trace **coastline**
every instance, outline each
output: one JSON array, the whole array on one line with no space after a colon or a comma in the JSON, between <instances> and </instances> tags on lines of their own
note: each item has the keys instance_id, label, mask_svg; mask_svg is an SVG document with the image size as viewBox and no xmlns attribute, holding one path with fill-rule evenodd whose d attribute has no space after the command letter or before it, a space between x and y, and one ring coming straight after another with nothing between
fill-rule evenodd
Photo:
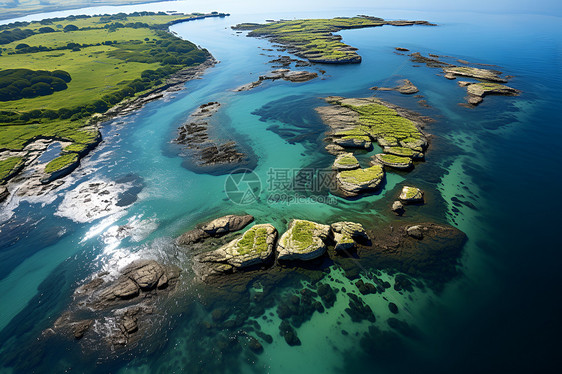
<instances>
[{"instance_id":1,"label":"coastline","mask_svg":"<svg viewBox=\"0 0 562 374\"><path fill-rule=\"evenodd\" d=\"M83 6L88 4L63 5L61 4L46 6L40 9L33 9L17 11L18 10L9 11L0 13L0 22L7 20L25 17L27 16L58 11L63 11L79 9L85 9L102 6L116 6L114 7L129 5L138 5L163 2L170 0L148 0L150 1L142 0L118 0L116 1L101 1L86 7Z\"/></svg>"}]
</instances>

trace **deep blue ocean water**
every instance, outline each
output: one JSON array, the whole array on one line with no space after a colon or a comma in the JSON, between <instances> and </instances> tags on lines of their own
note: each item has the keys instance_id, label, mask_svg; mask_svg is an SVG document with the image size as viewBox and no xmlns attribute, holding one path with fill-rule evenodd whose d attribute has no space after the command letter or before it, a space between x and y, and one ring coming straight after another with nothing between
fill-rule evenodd
<instances>
[{"instance_id":1,"label":"deep blue ocean water","mask_svg":"<svg viewBox=\"0 0 562 374\"><path fill-rule=\"evenodd\" d=\"M173 32L208 49L220 62L199 80L189 81L183 91L151 104L129 116L111 121L102 127L104 142L58 190L40 199L10 202L0 208L0 341L0 364L5 370L45 372L226 372L402 372L556 372L562 311L559 221L562 185L559 143L561 128L562 39L560 18L551 15L437 11L430 12L346 7L341 6L314 11L242 10L224 19L209 19L172 26ZM78 351L74 342L61 341L58 346L33 348L35 342L69 304L74 288L94 272L112 270L142 256L190 264L190 254L177 253L172 239L199 222L229 213L248 212L260 222L270 222L282 232L289 218L305 218L325 223L343 219L367 222L389 207L376 203L395 195L404 181L423 187L430 198L426 206L414 209L411 219L428 218L454 225L468 235L456 276L435 290L428 287L405 294L389 291L384 296L400 306L400 318L415 328L416 334L397 334L384 322L391 316L379 294L363 297L376 313L379 332L362 339L370 324L341 317L348 301L339 294L335 307L298 327L301 347L289 347L278 334L276 316L261 321L261 329L275 337L262 355L250 358L239 352L227 352L219 359L207 345L214 341L195 325L206 318L206 311L189 298L166 305L160 344L141 346L124 357L91 357ZM389 85L403 77L415 82L431 109L418 106L416 99L391 92L377 96L436 119L426 130L435 137L425 162L409 174L388 173L383 192L351 202L332 196L328 202L301 201L290 205L268 202L267 178L269 169L329 168L333 157L322 152L323 126L313 110L326 95L360 97L373 95L368 87ZM265 50L271 43L232 32L230 26L240 22L262 22L266 19L346 16L369 14L389 19L422 19L437 23L438 27L382 27L341 32L345 42L358 48L364 60L359 65L311 67L327 70L323 77L303 84L268 82L250 92L236 93L231 90L271 70ZM228 200L224 190L226 176L211 176L186 170L170 142L179 126L196 106L211 101L221 101L219 137L236 137L257 155L256 173L262 181L261 201L243 207ZM497 65L505 74L515 76L509 84L523 92L520 97L489 97L475 109L460 107L465 91L437 74L437 69L413 66L408 57L393 53L397 46L420 52L451 56L472 62ZM63 209L65 199L82 183L95 180L117 181L131 192L128 205L92 222L79 222L73 212ZM337 268L331 269L326 282L353 287ZM113 234L116 226L125 224L134 228L134 235L121 240ZM279 292L300 288L297 275L278 284ZM181 291L194 296L197 288L185 273ZM453 204L453 198L461 196L477 209ZM379 277L390 280L393 276L383 272ZM184 11L187 4L177 3L177 8Z\"/></svg>"}]
</instances>

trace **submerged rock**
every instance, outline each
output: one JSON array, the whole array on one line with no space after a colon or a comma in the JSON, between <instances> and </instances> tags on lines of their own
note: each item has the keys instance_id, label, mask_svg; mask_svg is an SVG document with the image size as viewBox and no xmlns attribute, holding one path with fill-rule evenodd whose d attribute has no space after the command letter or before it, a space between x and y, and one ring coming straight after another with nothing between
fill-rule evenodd
<instances>
[{"instance_id":1,"label":"submerged rock","mask_svg":"<svg viewBox=\"0 0 562 374\"><path fill-rule=\"evenodd\" d=\"M277 246L278 260L311 260L321 256L325 253L327 248L325 242L330 232L330 226L316 223L311 221L295 219L289 224L288 230L281 236Z\"/></svg>"},{"instance_id":2,"label":"submerged rock","mask_svg":"<svg viewBox=\"0 0 562 374\"><path fill-rule=\"evenodd\" d=\"M334 162L332 166L332 169L337 170L350 170L359 168L360 166L358 161L353 154L354 153L343 153L338 156Z\"/></svg>"},{"instance_id":3,"label":"submerged rock","mask_svg":"<svg viewBox=\"0 0 562 374\"><path fill-rule=\"evenodd\" d=\"M421 240L422 238L423 240L423 229L422 227L418 225L414 225L414 226L407 227L406 231L409 236L413 238Z\"/></svg>"},{"instance_id":4,"label":"submerged rock","mask_svg":"<svg viewBox=\"0 0 562 374\"><path fill-rule=\"evenodd\" d=\"M423 196L423 192L421 189L414 187L408 186L404 186L400 194L399 198L403 203L408 204L419 203L423 203L424 199Z\"/></svg>"},{"instance_id":5,"label":"submerged rock","mask_svg":"<svg viewBox=\"0 0 562 374\"><path fill-rule=\"evenodd\" d=\"M377 164L365 169L347 170L336 173L336 181L338 190L344 197L353 197L365 192L376 190L382 182L385 174L381 164Z\"/></svg>"},{"instance_id":6,"label":"submerged rock","mask_svg":"<svg viewBox=\"0 0 562 374\"><path fill-rule=\"evenodd\" d=\"M394 87L371 87L370 90L389 91L396 91L403 94L413 94L419 92L419 90L411 81L407 79L404 79L400 81L398 86Z\"/></svg>"},{"instance_id":7,"label":"submerged rock","mask_svg":"<svg viewBox=\"0 0 562 374\"><path fill-rule=\"evenodd\" d=\"M337 251L346 251L355 248L358 240L364 242L370 240L365 230L361 224L352 222L344 222L337 222L332 224L331 228L335 245L334 249Z\"/></svg>"},{"instance_id":8,"label":"submerged rock","mask_svg":"<svg viewBox=\"0 0 562 374\"><path fill-rule=\"evenodd\" d=\"M250 215L228 215L213 220L183 234L176 241L178 245L190 245L201 241L210 237L220 237L232 232L241 230L254 220L254 217Z\"/></svg>"}]
</instances>

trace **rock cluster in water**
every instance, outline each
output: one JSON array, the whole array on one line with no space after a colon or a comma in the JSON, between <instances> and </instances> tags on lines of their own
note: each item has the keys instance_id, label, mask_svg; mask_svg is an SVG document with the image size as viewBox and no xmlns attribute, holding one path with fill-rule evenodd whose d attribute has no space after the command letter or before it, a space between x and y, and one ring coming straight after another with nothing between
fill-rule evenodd
<instances>
[{"instance_id":1,"label":"rock cluster in water","mask_svg":"<svg viewBox=\"0 0 562 374\"><path fill-rule=\"evenodd\" d=\"M209 123L212 118L220 108L220 103L216 102L209 102L200 106L196 111L191 114L187 122L182 125L178 131L178 135L174 141L176 143L184 146L190 157L198 168L202 168L203 170L222 165L240 165L247 161L247 155L239 150L239 147L235 141L227 141L222 143L209 137Z\"/></svg>"},{"instance_id":2,"label":"rock cluster in water","mask_svg":"<svg viewBox=\"0 0 562 374\"><path fill-rule=\"evenodd\" d=\"M365 193L375 191L382 185L385 175L385 167L403 170L413 169L414 162L424 159L424 152L428 145L428 140L422 129L429 119L399 107L376 98L355 98L329 97L325 99L331 105L316 108L322 119L331 129L326 139L329 143L325 149L330 153L337 156L332 166L336 174L337 193L345 197L355 197ZM372 157L371 166L367 168L362 168L352 152L364 150L370 151L373 147L373 142L377 142L383 148L383 152Z\"/></svg>"},{"instance_id":3,"label":"rock cluster in water","mask_svg":"<svg viewBox=\"0 0 562 374\"><path fill-rule=\"evenodd\" d=\"M266 75L260 76L258 80L244 85L239 87L234 90L235 92L246 91L250 90L260 85L267 80L279 80L279 79L292 82L305 82L318 77L318 73L307 71L292 71L288 69L277 69Z\"/></svg>"},{"instance_id":4,"label":"rock cluster in water","mask_svg":"<svg viewBox=\"0 0 562 374\"><path fill-rule=\"evenodd\" d=\"M256 224L239 236L215 250L207 251L196 256L194 268L195 272L203 279L213 275L225 273L230 273L248 268L262 267L271 265L275 258L279 261L307 261L315 259L325 254L329 245L333 245L337 251L347 251L355 249L358 243L369 243L369 237L361 224L352 222L336 222L330 226L306 220L294 219L289 223L287 231L277 240L278 234L276 229L270 224ZM178 238L177 243L188 247L196 242L190 239L194 229ZM210 222L239 220L242 216L226 216ZM235 231L243 228L238 225L230 230ZM197 240L203 240L211 235L206 235Z\"/></svg>"},{"instance_id":5,"label":"rock cluster in water","mask_svg":"<svg viewBox=\"0 0 562 374\"><path fill-rule=\"evenodd\" d=\"M465 65L471 64L468 61L456 60L465 66L460 66L439 60L439 56L430 54L430 57L422 56L418 51L410 55L412 61L418 63L423 63L430 67L440 68L444 74L444 77L450 80L454 80L458 77L471 78L475 81L458 81L459 87L466 87L467 91L467 95L466 99L469 106L473 107L481 103L485 95L493 95L516 96L522 92L501 83L507 83L510 77L502 76L502 72L492 69L479 68Z\"/></svg>"},{"instance_id":6,"label":"rock cluster in water","mask_svg":"<svg viewBox=\"0 0 562 374\"><path fill-rule=\"evenodd\" d=\"M44 334L60 333L78 339L90 337L96 344L101 340L105 340L109 345L126 345L136 338L137 331L149 329L151 325L149 316L154 313L158 305L158 300L173 291L180 275L180 270L177 266L169 265L164 265L154 260L137 260L124 267L115 279L110 279L108 273L103 273L76 289L73 302L67 311L58 318L51 329L46 330ZM94 331L91 326L99 326Z\"/></svg>"},{"instance_id":7,"label":"rock cluster in water","mask_svg":"<svg viewBox=\"0 0 562 374\"><path fill-rule=\"evenodd\" d=\"M379 87L375 86L370 88L371 90L380 91L396 91L402 94L406 94L408 95L417 93L419 90L411 81L407 79L404 79L400 81L398 86L394 87Z\"/></svg>"}]
</instances>

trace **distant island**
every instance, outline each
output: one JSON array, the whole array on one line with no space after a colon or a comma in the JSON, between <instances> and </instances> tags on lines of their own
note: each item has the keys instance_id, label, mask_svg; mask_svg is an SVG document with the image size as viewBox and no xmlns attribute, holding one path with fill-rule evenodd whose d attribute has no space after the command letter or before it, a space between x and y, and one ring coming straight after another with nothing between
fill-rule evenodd
<instances>
[{"instance_id":1,"label":"distant island","mask_svg":"<svg viewBox=\"0 0 562 374\"><path fill-rule=\"evenodd\" d=\"M63 2L65 3L47 0L15 0L2 2L0 4L0 19L8 19L25 16L30 14L77 9L87 7L112 5L111 6L139 4L153 2L160 2L165 0L153 0L149 1L145 0L66 0Z\"/></svg>"},{"instance_id":2,"label":"distant island","mask_svg":"<svg viewBox=\"0 0 562 374\"><path fill-rule=\"evenodd\" d=\"M0 174L0 185L15 176L42 154L50 142L59 141L62 148L60 154L39 171L41 184L46 184L69 173L78 166L79 160L102 140L96 123L115 115L137 108L154 95L194 77L203 69L215 63L208 51L166 31L171 24L209 17L226 17L224 13L199 14L170 14L163 12L135 12L137 13L91 16L83 15L49 19L33 22L17 22L0 26Z\"/></svg>"},{"instance_id":3,"label":"distant island","mask_svg":"<svg viewBox=\"0 0 562 374\"><path fill-rule=\"evenodd\" d=\"M409 21L403 20L387 21L381 18L363 15L355 17L338 17L331 19L310 19L273 21L266 24L248 23L241 23L231 28L235 30L250 30L247 36L254 37L264 37L287 48L289 52L315 63L331 63L336 64L361 62L361 56L355 52L357 49L342 42L342 37L333 34L342 30L381 26L385 25L402 26L423 25L436 26L426 21Z\"/></svg>"}]
</instances>

